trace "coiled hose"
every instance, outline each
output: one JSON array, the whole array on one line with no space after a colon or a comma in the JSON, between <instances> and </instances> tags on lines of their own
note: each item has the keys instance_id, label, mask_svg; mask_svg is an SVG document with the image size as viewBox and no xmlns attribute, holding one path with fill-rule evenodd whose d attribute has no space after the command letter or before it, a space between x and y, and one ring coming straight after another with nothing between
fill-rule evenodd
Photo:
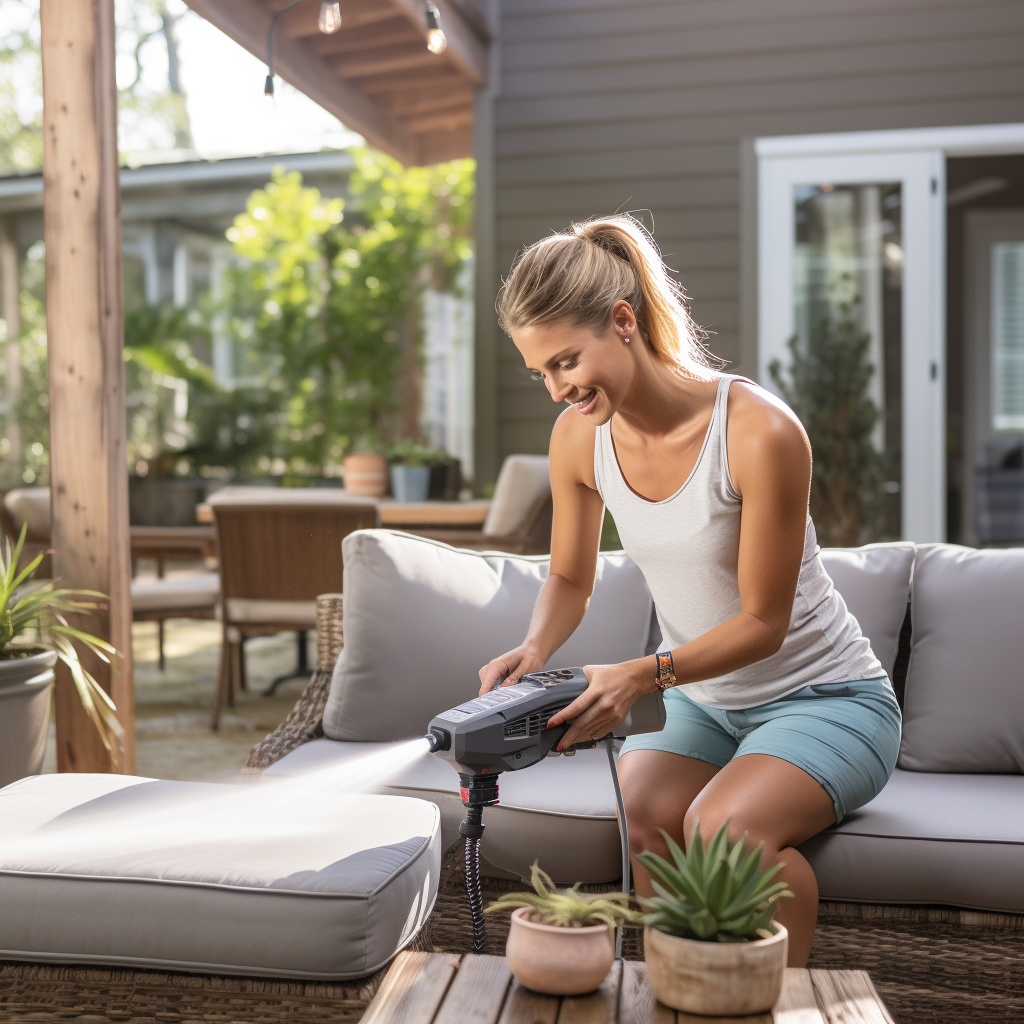
<instances>
[{"instance_id":1,"label":"coiled hose","mask_svg":"<svg viewBox=\"0 0 1024 1024\"><path fill-rule=\"evenodd\" d=\"M482 952L486 935L480 877L480 863L479 846L484 827L482 823L482 805L471 805L467 807L465 820L460 824L460 833L466 838L465 849L466 883L473 928L473 947L475 952Z\"/></svg>"}]
</instances>

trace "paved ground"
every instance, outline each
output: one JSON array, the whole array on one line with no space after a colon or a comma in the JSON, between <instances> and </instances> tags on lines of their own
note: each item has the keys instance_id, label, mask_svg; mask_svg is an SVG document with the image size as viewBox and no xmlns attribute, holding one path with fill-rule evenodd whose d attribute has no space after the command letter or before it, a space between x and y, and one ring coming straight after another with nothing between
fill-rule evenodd
<instances>
[{"instance_id":1,"label":"paved ground","mask_svg":"<svg viewBox=\"0 0 1024 1024\"><path fill-rule=\"evenodd\" d=\"M169 620L166 626L166 669L162 674L157 668L157 624L135 623L132 631L135 668L137 775L155 778L206 781L241 782L239 772L251 747L277 726L287 715L308 680L299 678L283 682L271 699L261 695L270 680L294 667L297 658L295 633L251 639L246 644L249 690L240 694L234 708L223 711L219 732L212 732L209 725L220 646L220 623L207 621ZM56 772L53 723L43 772ZM309 663L316 664L315 634L309 634Z\"/></svg>"}]
</instances>

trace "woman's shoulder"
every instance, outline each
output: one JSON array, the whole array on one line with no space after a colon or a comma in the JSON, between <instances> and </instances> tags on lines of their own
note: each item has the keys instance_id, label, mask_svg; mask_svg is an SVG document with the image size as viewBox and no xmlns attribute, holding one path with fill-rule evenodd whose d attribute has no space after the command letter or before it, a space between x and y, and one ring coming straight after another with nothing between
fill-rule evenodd
<instances>
[{"instance_id":1,"label":"woman's shoulder","mask_svg":"<svg viewBox=\"0 0 1024 1024\"><path fill-rule=\"evenodd\" d=\"M597 427L588 421L571 407L567 407L558 417L552 430L549 447L549 457L552 473L564 474L596 490L596 482L594 470L594 457Z\"/></svg>"},{"instance_id":2,"label":"woman's shoulder","mask_svg":"<svg viewBox=\"0 0 1024 1024\"><path fill-rule=\"evenodd\" d=\"M809 442L805 431L797 416L783 401L765 388L744 378L733 381L729 389L727 417L727 441L729 464L741 473L744 464L781 460L802 459L810 453Z\"/></svg>"}]
</instances>

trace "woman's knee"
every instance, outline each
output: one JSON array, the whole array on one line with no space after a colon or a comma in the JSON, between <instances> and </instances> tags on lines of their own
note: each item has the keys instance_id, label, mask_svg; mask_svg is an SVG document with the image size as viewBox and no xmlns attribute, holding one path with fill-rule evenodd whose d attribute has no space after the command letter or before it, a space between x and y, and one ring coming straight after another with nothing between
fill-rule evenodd
<instances>
[{"instance_id":1,"label":"woman's knee","mask_svg":"<svg viewBox=\"0 0 1024 1024\"><path fill-rule=\"evenodd\" d=\"M748 813L742 801L723 800L720 796L710 796L706 798L698 797L689 807L683 820L683 837L688 848L699 827L702 842L705 848L724 824L728 826L729 841L735 843L742 839L750 850L763 843L765 854L770 856L779 852L777 839L766 832L756 820L754 815Z\"/></svg>"}]
</instances>

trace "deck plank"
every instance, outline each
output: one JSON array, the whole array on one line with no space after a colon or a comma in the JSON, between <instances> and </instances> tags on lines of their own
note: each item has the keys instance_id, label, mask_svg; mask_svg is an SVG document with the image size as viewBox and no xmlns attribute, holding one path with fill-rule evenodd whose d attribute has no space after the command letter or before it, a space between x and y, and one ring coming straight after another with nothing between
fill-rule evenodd
<instances>
[{"instance_id":1,"label":"deck plank","mask_svg":"<svg viewBox=\"0 0 1024 1024\"><path fill-rule=\"evenodd\" d=\"M563 997L561 1006L556 1024L616 1024L618 1007L618 999L622 974L622 961L615 961L607 977L598 990L588 995Z\"/></svg>"},{"instance_id":2,"label":"deck plank","mask_svg":"<svg viewBox=\"0 0 1024 1024\"><path fill-rule=\"evenodd\" d=\"M814 988L809 971L802 968L786 968L782 992L778 1001L773 1009L773 1019L776 1024L824 1024L824 1020L817 1004Z\"/></svg>"},{"instance_id":3,"label":"deck plank","mask_svg":"<svg viewBox=\"0 0 1024 1024\"><path fill-rule=\"evenodd\" d=\"M503 1007L506 992L512 980L512 975L506 959L500 956L474 955L466 958L454 978L434 1019L434 1024L496 1024Z\"/></svg>"},{"instance_id":4,"label":"deck plank","mask_svg":"<svg viewBox=\"0 0 1024 1024\"><path fill-rule=\"evenodd\" d=\"M433 954L421 952L402 952L397 958L362 1019L362 1024L431 1024L459 966L460 958L453 954Z\"/></svg>"},{"instance_id":5,"label":"deck plank","mask_svg":"<svg viewBox=\"0 0 1024 1024\"><path fill-rule=\"evenodd\" d=\"M657 1001L650 986L646 963L637 961L624 961L623 966L623 975L621 983L618 1024L676 1024L676 1011Z\"/></svg>"},{"instance_id":6,"label":"deck plank","mask_svg":"<svg viewBox=\"0 0 1024 1024\"><path fill-rule=\"evenodd\" d=\"M811 970L810 974L817 998L827 1024L894 1024L893 1019L882 1002L867 972L862 971Z\"/></svg>"},{"instance_id":7,"label":"deck plank","mask_svg":"<svg viewBox=\"0 0 1024 1024\"><path fill-rule=\"evenodd\" d=\"M523 986L517 981L513 980L506 999L498 1024L556 1024L561 1002L561 998L537 993Z\"/></svg>"}]
</instances>

